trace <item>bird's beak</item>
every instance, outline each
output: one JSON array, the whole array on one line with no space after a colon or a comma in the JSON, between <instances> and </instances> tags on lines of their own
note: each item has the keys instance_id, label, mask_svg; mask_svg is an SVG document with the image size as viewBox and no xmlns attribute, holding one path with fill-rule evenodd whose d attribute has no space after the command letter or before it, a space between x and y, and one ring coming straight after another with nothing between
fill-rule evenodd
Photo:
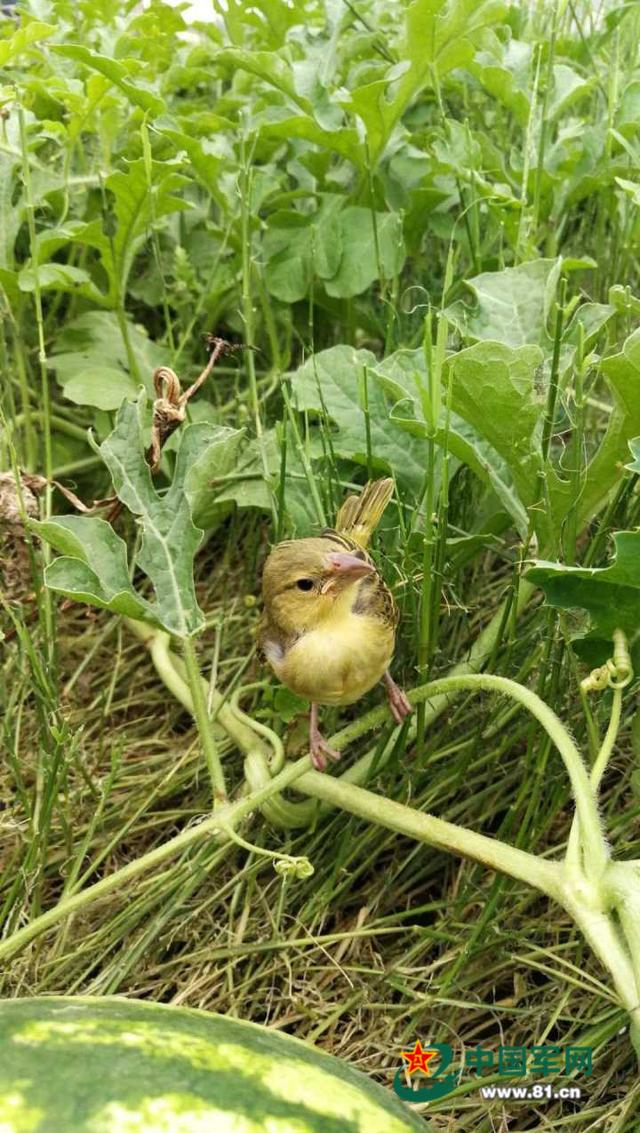
<instances>
[{"instance_id":1,"label":"bird's beak","mask_svg":"<svg viewBox=\"0 0 640 1133\"><path fill-rule=\"evenodd\" d=\"M336 552L328 556L327 569L331 574L323 584L321 590L323 594L343 589L347 585L373 572L375 568L368 562L351 553L343 552Z\"/></svg>"}]
</instances>

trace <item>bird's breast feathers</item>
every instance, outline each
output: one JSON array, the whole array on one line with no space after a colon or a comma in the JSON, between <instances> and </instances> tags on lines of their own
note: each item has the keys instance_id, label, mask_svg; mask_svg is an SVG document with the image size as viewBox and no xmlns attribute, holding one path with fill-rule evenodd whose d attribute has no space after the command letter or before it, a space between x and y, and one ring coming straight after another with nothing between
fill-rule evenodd
<instances>
[{"instance_id":1,"label":"bird's breast feathers","mask_svg":"<svg viewBox=\"0 0 640 1133\"><path fill-rule=\"evenodd\" d=\"M263 650L270 665L280 680L300 696L321 704L349 704L360 698L381 679L391 660L394 644L394 626L389 622L352 612L333 623L304 633L286 647L277 638L266 633L263 639Z\"/></svg>"}]
</instances>

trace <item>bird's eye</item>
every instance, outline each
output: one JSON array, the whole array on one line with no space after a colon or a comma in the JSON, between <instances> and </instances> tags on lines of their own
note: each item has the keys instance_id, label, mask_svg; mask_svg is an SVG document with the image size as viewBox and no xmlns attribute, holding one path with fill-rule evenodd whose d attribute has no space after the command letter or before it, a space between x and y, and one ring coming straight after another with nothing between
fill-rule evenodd
<instances>
[{"instance_id":1,"label":"bird's eye","mask_svg":"<svg viewBox=\"0 0 640 1133\"><path fill-rule=\"evenodd\" d=\"M305 591L309 591L314 588L314 584L313 579L303 578L298 580L297 580L296 584L299 589Z\"/></svg>"}]
</instances>

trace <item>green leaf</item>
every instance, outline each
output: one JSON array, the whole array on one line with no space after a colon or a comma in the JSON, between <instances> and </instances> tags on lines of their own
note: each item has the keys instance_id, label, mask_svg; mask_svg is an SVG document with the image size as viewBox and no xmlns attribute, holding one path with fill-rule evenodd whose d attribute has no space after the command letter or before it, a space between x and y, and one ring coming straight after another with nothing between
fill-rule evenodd
<instances>
[{"instance_id":1,"label":"green leaf","mask_svg":"<svg viewBox=\"0 0 640 1133\"><path fill-rule=\"evenodd\" d=\"M335 275L339 267L342 250L342 241L339 216L343 203L341 197L332 195L325 200L315 216L310 219L295 211L273 214L263 240L263 251L266 262L265 279L269 292L277 298L285 302L297 302L306 296L315 277L326 278Z\"/></svg>"},{"instance_id":2,"label":"green leaf","mask_svg":"<svg viewBox=\"0 0 640 1133\"><path fill-rule=\"evenodd\" d=\"M602 664L612 653L613 633L615 629L623 630L632 648L636 670L640 662L640 531L625 531L614 534L615 552L613 564L604 568L583 568L541 561L528 571L526 577L543 589L548 603L555 607L586 610L590 620L590 631L578 640L577 648L591 663Z\"/></svg>"},{"instance_id":3,"label":"green leaf","mask_svg":"<svg viewBox=\"0 0 640 1133\"><path fill-rule=\"evenodd\" d=\"M541 546L553 545L554 534L560 527L572 502L571 485L559 476L551 462L543 459L540 444L540 425L546 397L542 376L543 353L537 345L511 349L499 343L483 342L449 357L445 368L452 382L452 405L500 455L508 467L520 501L529 513Z\"/></svg>"},{"instance_id":4,"label":"green leaf","mask_svg":"<svg viewBox=\"0 0 640 1133\"><path fill-rule=\"evenodd\" d=\"M636 207L640 207L640 184L633 182L627 180L616 176L615 180L618 185L631 200Z\"/></svg>"},{"instance_id":5,"label":"green leaf","mask_svg":"<svg viewBox=\"0 0 640 1133\"><path fill-rule=\"evenodd\" d=\"M15 184L15 170L18 163L17 158L0 152L0 268L11 269L14 263L14 246L24 215L24 206L22 198L14 201Z\"/></svg>"},{"instance_id":6,"label":"green leaf","mask_svg":"<svg viewBox=\"0 0 640 1133\"><path fill-rule=\"evenodd\" d=\"M216 506L234 503L238 508L254 508L264 512L270 512L272 499L269 483L278 486L281 471L283 432L280 426L276 429L266 431L260 441L254 440L248 443L228 478L219 485L213 479L213 490ZM309 488L308 473L303 464L297 446L297 439L292 428L288 426L285 434L287 451L284 500L284 509L287 520L287 530L293 536L306 536L323 525ZM311 475L316 476L324 464L310 458Z\"/></svg>"},{"instance_id":7,"label":"green leaf","mask_svg":"<svg viewBox=\"0 0 640 1133\"><path fill-rule=\"evenodd\" d=\"M105 521L87 516L62 517L36 526L38 533L64 555L49 566L46 581L51 588L65 594L120 613L150 621L183 638L199 632L205 621L196 599L193 576L193 561L204 531L192 521L195 512L201 518L211 517L205 497L213 474L221 475L234 458L240 433L202 421L181 430L172 480L166 492L157 491L145 455L147 398L143 392L136 404L124 402L117 415L115 428L98 448L110 473L116 495L137 519L141 531L136 563L152 583L156 601L150 602L138 595L131 584L125 545Z\"/></svg>"},{"instance_id":8,"label":"green leaf","mask_svg":"<svg viewBox=\"0 0 640 1133\"><path fill-rule=\"evenodd\" d=\"M373 371L378 363L369 351L339 345L315 354L290 376L296 406L300 410L310 410L322 415L327 414L337 427L337 432L330 439L335 454L350 459L361 465L367 465L367 433L363 402L364 370ZM391 470L399 482L416 494L423 488L426 469L426 447L423 439L405 435L390 419L390 411L381 386L372 375L368 385L372 465L378 470Z\"/></svg>"},{"instance_id":9,"label":"green leaf","mask_svg":"<svg viewBox=\"0 0 640 1133\"><path fill-rule=\"evenodd\" d=\"M254 28L258 33L258 40L274 50L283 44L289 28L298 23L304 23L304 13L302 8L282 0L258 0L249 7L241 0L227 0L223 9L224 25L233 44L242 45L247 35L247 28Z\"/></svg>"},{"instance_id":10,"label":"green leaf","mask_svg":"<svg viewBox=\"0 0 640 1133\"><path fill-rule=\"evenodd\" d=\"M553 84L547 106L547 113L550 120L556 120L579 99L590 93L593 84L591 80L585 79L571 67L564 63L556 63L553 67Z\"/></svg>"},{"instance_id":11,"label":"green leaf","mask_svg":"<svg viewBox=\"0 0 640 1133\"><path fill-rule=\"evenodd\" d=\"M189 636L201 629L204 619L196 600L193 576L193 560L203 534L193 522L184 483L188 468L187 458L192 445L183 441L189 430L183 433L172 484L166 493L160 495L154 485L144 454L145 445L143 430L146 395L135 404L124 402L118 413L114 430L100 446L100 452L109 470L117 496L141 522L142 534L136 563L148 576L153 584L157 600L156 615L168 631L181 636ZM199 431L199 440L206 424L189 427Z\"/></svg>"},{"instance_id":12,"label":"green leaf","mask_svg":"<svg viewBox=\"0 0 640 1133\"><path fill-rule=\"evenodd\" d=\"M521 534L525 536L528 526L527 513L515 490L506 463L495 449L476 428L456 412L452 412L447 429L446 414L442 409L440 420L433 436L436 444L446 446L455 457L470 468L479 479L493 489L502 506L512 519ZM391 411L390 420L400 428L413 435L426 438L432 434L423 412L421 392L426 386L426 370L424 352L400 350L380 364L371 372L374 379L380 381L395 403Z\"/></svg>"},{"instance_id":13,"label":"green leaf","mask_svg":"<svg viewBox=\"0 0 640 1133\"><path fill-rule=\"evenodd\" d=\"M69 598L112 611L121 615L162 624L155 619L152 606L135 592L130 581L126 545L107 522L97 517L69 515L45 521L33 521L30 525L39 536L62 555L46 568L45 579L47 586Z\"/></svg>"},{"instance_id":14,"label":"green leaf","mask_svg":"<svg viewBox=\"0 0 640 1133\"><path fill-rule=\"evenodd\" d=\"M406 253L402 233L402 223L399 214L377 212L357 206L344 208L339 217L339 239L342 252L338 269L335 275L325 281L325 287L330 297L347 298L363 293L374 280L381 278L391 279L399 273L404 263Z\"/></svg>"},{"instance_id":15,"label":"green leaf","mask_svg":"<svg viewBox=\"0 0 640 1133\"><path fill-rule=\"evenodd\" d=\"M60 363L66 367L67 373L77 365L81 368L72 376L61 382L65 398L77 404L91 406L95 408L108 411L117 409L124 400L135 400L140 388L135 378L122 369L108 366L96 361L88 367L75 356L60 355ZM48 364L55 368L57 359L53 358Z\"/></svg>"},{"instance_id":16,"label":"green leaf","mask_svg":"<svg viewBox=\"0 0 640 1133\"><path fill-rule=\"evenodd\" d=\"M221 515L228 511L227 505L219 500L220 491L216 481L231 475L238 466L241 442L245 431L207 423L200 423L183 428L180 449L181 459L185 462L184 491L196 526L204 530L211 528L217 523Z\"/></svg>"},{"instance_id":17,"label":"green leaf","mask_svg":"<svg viewBox=\"0 0 640 1133\"><path fill-rule=\"evenodd\" d=\"M580 500L579 513L581 523L588 521L604 503L610 490L619 478L628 453L628 442L640 434L640 329L626 339L622 351L601 361L601 370L614 396L614 403L604 438L588 467L588 477Z\"/></svg>"},{"instance_id":18,"label":"green leaf","mask_svg":"<svg viewBox=\"0 0 640 1133\"><path fill-rule=\"evenodd\" d=\"M535 260L496 272L485 272L464 282L475 301L470 305L460 300L445 309L447 318L467 340L494 340L512 347L533 344L548 347L550 340L547 330L547 324L561 269L561 258Z\"/></svg>"},{"instance_id":19,"label":"green leaf","mask_svg":"<svg viewBox=\"0 0 640 1133\"><path fill-rule=\"evenodd\" d=\"M109 299L112 305L125 292L128 278L135 256L148 236L151 226L173 212L187 210L192 207L187 200L174 194L182 191L189 182L171 163L151 161L147 164L143 157L130 163L125 171L118 170L105 179L105 188L113 197L113 210L101 220L91 221L75 233L74 239L98 249L109 280Z\"/></svg>"},{"instance_id":20,"label":"green leaf","mask_svg":"<svg viewBox=\"0 0 640 1133\"><path fill-rule=\"evenodd\" d=\"M393 128L411 102L423 88L432 86L435 81L454 69L470 64L486 27L503 19L506 6L499 0L413 0L406 9L404 39L400 49L400 58L409 62L409 67L395 85L395 93L384 113L384 131L378 131L378 143L371 156L375 162L383 151Z\"/></svg>"},{"instance_id":21,"label":"green leaf","mask_svg":"<svg viewBox=\"0 0 640 1133\"><path fill-rule=\"evenodd\" d=\"M53 35L56 31L56 26L35 19L17 30L7 39L0 40L0 66L5 66L34 44Z\"/></svg>"},{"instance_id":22,"label":"green leaf","mask_svg":"<svg viewBox=\"0 0 640 1133\"><path fill-rule=\"evenodd\" d=\"M53 52L76 61L106 77L124 93L128 100L142 109L155 115L162 114L165 109L164 101L158 94L137 83L132 82L129 76L133 72L139 72L143 68L138 60L119 61L100 54L82 45L70 44L62 44L51 47Z\"/></svg>"},{"instance_id":23,"label":"green leaf","mask_svg":"<svg viewBox=\"0 0 640 1133\"><path fill-rule=\"evenodd\" d=\"M88 272L72 265L52 262L40 265L37 269L37 282L41 290L60 291L80 295L98 303L104 302L105 298L94 284ZM36 269L29 266L22 269L18 276L18 284L21 291L26 292L34 292L36 287Z\"/></svg>"},{"instance_id":24,"label":"green leaf","mask_svg":"<svg viewBox=\"0 0 640 1133\"><path fill-rule=\"evenodd\" d=\"M492 45L496 53L485 50L478 52L475 59L467 65L470 73L479 80L491 96L499 101L512 112L520 125L525 126L530 113L531 69L532 48L529 43L510 38L505 46L497 38Z\"/></svg>"},{"instance_id":25,"label":"green leaf","mask_svg":"<svg viewBox=\"0 0 640 1133\"><path fill-rule=\"evenodd\" d=\"M310 104L306 98L297 95L291 69L288 63L273 52L263 51L249 51L237 48L227 48L217 52L215 58L216 64L227 64L233 72L239 68L254 74L285 94L303 109L310 110Z\"/></svg>"},{"instance_id":26,"label":"green leaf","mask_svg":"<svg viewBox=\"0 0 640 1133\"><path fill-rule=\"evenodd\" d=\"M225 162L215 148L213 143L207 138L194 137L186 132L184 126L178 128L173 124L167 124L162 120L154 127L166 137L180 150L184 150L188 156L195 174L215 201L224 209L229 205L221 181L221 175ZM232 123L227 123L230 128Z\"/></svg>"},{"instance_id":27,"label":"green leaf","mask_svg":"<svg viewBox=\"0 0 640 1133\"><path fill-rule=\"evenodd\" d=\"M53 351L46 364L53 370L66 398L75 403L106 410L116 410L125 398L132 400L138 396L139 385L138 376L130 373L128 357L118 320L114 313L103 311L86 312L67 324L55 340ZM153 396L152 375L154 369L166 361L166 352L150 341L141 327L128 323L128 335L139 373L144 381L148 394Z\"/></svg>"},{"instance_id":28,"label":"green leaf","mask_svg":"<svg viewBox=\"0 0 640 1133\"><path fill-rule=\"evenodd\" d=\"M269 107L259 121L261 132L267 136L284 138L288 140L303 139L313 143L323 149L337 153L361 168L366 169L366 156L362 142L355 129L342 128L338 130L326 130L311 116L312 108L308 107L308 113L302 114L294 112L288 107Z\"/></svg>"},{"instance_id":29,"label":"green leaf","mask_svg":"<svg viewBox=\"0 0 640 1133\"><path fill-rule=\"evenodd\" d=\"M546 397L554 345L552 333L555 316L551 314L555 300L560 271L565 269L564 260L557 258L552 260L536 260L497 272L487 272L464 282L475 300L472 305L460 300L445 309L446 316L467 342L494 341L513 347L529 344L539 346L544 353L544 365L540 375L540 384ZM587 302L578 307L562 334L559 357L559 374L561 385L573 361L581 333L583 349L588 350L606 324L616 313L613 305Z\"/></svg>"}]
</instances>

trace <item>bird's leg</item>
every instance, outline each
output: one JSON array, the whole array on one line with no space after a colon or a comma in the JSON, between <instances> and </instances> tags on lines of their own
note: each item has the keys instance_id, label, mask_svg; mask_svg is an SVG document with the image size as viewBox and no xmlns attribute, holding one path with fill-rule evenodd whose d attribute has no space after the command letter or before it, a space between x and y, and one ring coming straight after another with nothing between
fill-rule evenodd
<instances>
[{"instance_id":1,"label":"bird's leg","mask_svg":"<svg viewBox=\"0 0 640 1133\"><path fill-rule=\"evenodd\" d=\"M340 760L340 754L330 746L320 733L318 725L318 705L312 702L311 706L309 728L310 750L313 766L319 771L324 771L326 768L326 756L333 761Z\"/></svg>"},{"instance_id":2,"label":"bird's leg","mask_svg":"<svg viewBox=\"0 0 640 1133\"><path fill-rule=\"evenodd\" d=\"M413 709L406 695L393 679L388 669L384 674L384 678L390 710L396 723L400 726L408 716L412 713Z\"/></svg>"}]
</instances>

